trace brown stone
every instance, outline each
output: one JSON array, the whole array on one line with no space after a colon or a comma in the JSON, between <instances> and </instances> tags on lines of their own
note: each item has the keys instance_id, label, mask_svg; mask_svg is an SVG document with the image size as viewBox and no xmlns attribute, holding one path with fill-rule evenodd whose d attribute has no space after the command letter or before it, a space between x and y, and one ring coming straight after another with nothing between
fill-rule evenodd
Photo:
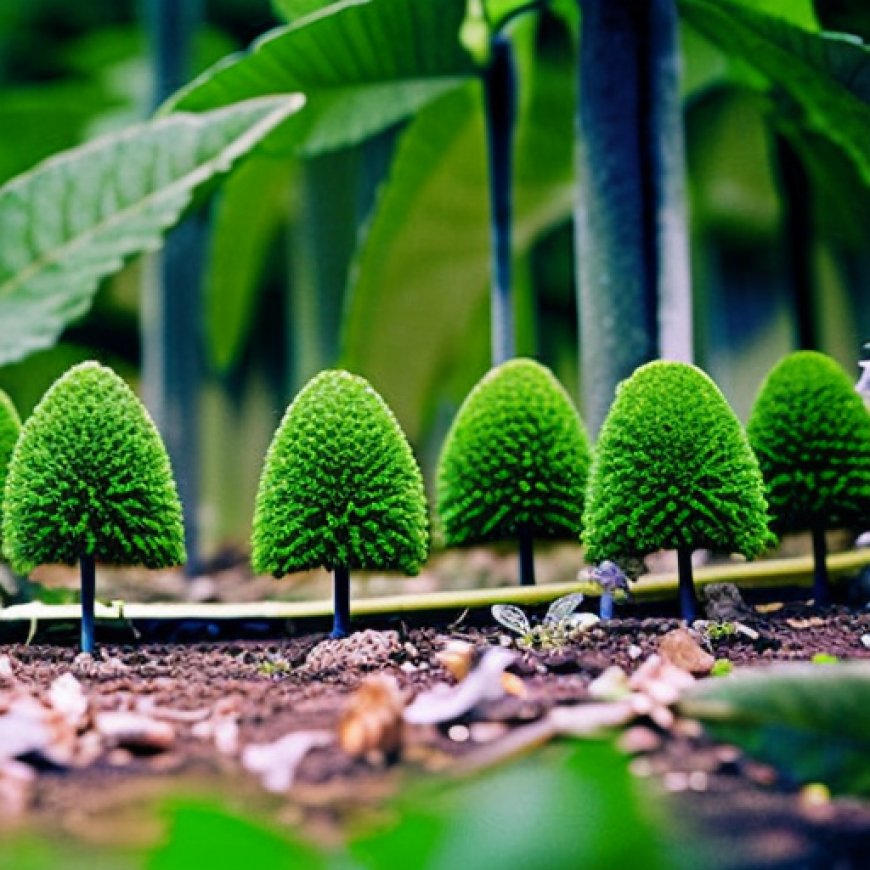
<instances>
[{"instance_id":1,"label":"brown stone","mask_svg":"<svg viewBox=\"0 0 870 870\"><path fill-rule=\"evenodd\" d=\"M679 628L667 633L660 641L659 650L662 656L672 664L690 673L697 675L705 675L710 672L715 662L715 658L703 649L686 629Z\"/></svg>"}]
</instances>

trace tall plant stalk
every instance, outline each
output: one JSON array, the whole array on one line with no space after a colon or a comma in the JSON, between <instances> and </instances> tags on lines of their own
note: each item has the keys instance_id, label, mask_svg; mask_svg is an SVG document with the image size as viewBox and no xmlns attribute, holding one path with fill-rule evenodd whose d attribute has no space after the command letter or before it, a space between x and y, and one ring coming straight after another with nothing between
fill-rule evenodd
<instances>
[{"instance_id":1,"label":"tall plant stalk","mask_svg":"<svg viewBox=\"0 0 870 870\"><path fill-rule=\"evenodd\" d=\"M592 432L597 432L610 406L616 385L639 365L657 356L689 362L692 358L691 294L684 194L685 160L679 87L679 58L675 0L579 0L582 12L577 146L578 188L575 215L577 251L577 279L584 417Z\"/></svg>"},{"instance_id":2,"label":"tall plant stalk","mask_svg":"<svg viewBox=\"0 0 870 870\"><path fill-rule=\"evenodd\" d=\"M163 250L152 258L143 296L142 338L143 354L142 368L146 402L162 434L173 467L184 512L185 540L188 574L198 573L200 564L197 516L199 499L199 402L202 382L201 323L200 291L205 234L206 229L201 218L190 217L167 236ZM153 103L157 106L188 79L192 37L201 18L203 0L147 0L145 11L150 39L154 74Z\"/></svg>"},{"instance_id":3,"label":"tall plant stalk","mask_svg":"<svg viewBox=\"0 0 870 870\"><path fill-rule=\"evenodd\" d=\"M484 73L485 110L489 168L489 186L491 210L492 266L491 283L491 359L493 367L515 356L515 324L514 319L511 268L511 241L513 136L516 117L516 75L511 44L506 36L499 34L492 39L490 63Z\"/></svg>"}]
</instances>

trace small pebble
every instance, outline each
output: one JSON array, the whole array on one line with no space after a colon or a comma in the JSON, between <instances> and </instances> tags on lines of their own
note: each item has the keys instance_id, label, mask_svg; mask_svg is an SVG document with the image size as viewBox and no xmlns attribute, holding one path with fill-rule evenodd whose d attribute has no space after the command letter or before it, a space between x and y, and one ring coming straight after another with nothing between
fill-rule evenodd
<instances>
[{"instance_id":1,"label":"small pebble","mask_svg":"<svg viewBox=\"0 0 870 870\"><path fill-rule=\"evenodd\" d=\"M822 783L811 783L804 786L799 793L799 801L801 806L806 809L828 806L831 801L831 794L829 788Z\"/></svg>"},{"instance_id":2,"label":"small pebble","mask_svg":"<svg viewBox=\"0 0 870 870\"><path fill-rule=\"evenodd\" d=\"M642 653L641 647L635 644L631 644L628 649L628 655L630 659L634 661L641 657Z\"/></svg>"},{"instance_id":3,"label":"small pebble","mask_svg":"<svg viewBox=\"0 0 870 870\"><path fill-rule=\"evenodd\" d=\"M655 772L652 763L648 758L642 756L634 758L630 763L629 770L635 776L641 778L648 778Z\"/></svg>"},{"instance_id":4,"label":"small pebble","mask_svg":"<svg viewBox=\"0 0 870 870\"><path fill-rule=\"evenodd\" d=\"M618 740L618 747L627 754L636 755L656 751L661 745L661 737L652 729L642 726L634 726L626 730Z\"/></svg>"},{"instance_id":5,"label":"small pebble","mask_svg":"<svg viewBox=\"0 0 870 870\"><path fill-rule=\"evenodd\" d=\"M698 792L703 792L707 790L708 786L708 775L705 771L697 770L690 773L688 779L688 786L691 791Z\"/></svg>"},{"instance_id":6,"label":"small pebble","mask_svg":"<svg viewBox=\"0 0 870 870\"><path fill-rule=\"evenodd\" d=\"M457 743L463 743L468 741L470 737L470 731L468 727L464 725L457 724L450 727L447 732L450 740Z\"/></svg>"},{"instance_id":7,"label":"small pebble","mask_svg":"<svg viewBox=\"0 0 870 870\"><path fill-rule=\"evenodd\" d=\"M860 639L861 645L870 650L870 634L863 634Z\"/></svg>"},{"instance_id":8,"label":"small pebble","mask_svg":"<svg viewBox=\"0 0 870 870\"><path fill-rule=\"evenodd\" d=\"M400 670L408 674L416 672L418 669L416 665L411 662L403 662L400 666Z\"/></svg>"},{"instance_id":9,"label":"small pebble","mask_svg":"<svg viewBox=\"0 0 870 870\"><path fill-rule=\"evenodd\" d=\"M677 793L684 792L690 788L690 775L682 771L669 771L664 775L663 782L665 790L672 793Z\"/></svg>"}]
</instances>

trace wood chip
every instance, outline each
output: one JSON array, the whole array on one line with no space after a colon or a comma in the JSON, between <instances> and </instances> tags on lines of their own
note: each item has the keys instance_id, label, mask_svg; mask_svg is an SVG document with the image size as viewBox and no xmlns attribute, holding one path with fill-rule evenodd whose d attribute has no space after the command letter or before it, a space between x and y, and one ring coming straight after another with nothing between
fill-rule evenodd
<instances>
[{"instance_id":1,"label":"wood chip","mask_svg":"<svg viewBox=\"0 0 870 870\"><path fill-rule=\"evenodd\" d=\"M396 755L402 747L404 699L394 678L382 675L367 678L350 697L340 719L338 730L339 743L345 752L354 757L362 757L375 752L384 757Z\"/></svg>"},{"instance_id":2,"label":"wood chip","mask_svg":"<svg viewBox=\"0 0 870 870\"><path fill-rule=\"evenodd\" d=\"M714 656L702 649L698 643L686 629L680 628L669 632L662 637L659 646L659 651L662 657L677 667L692 674L699 675L705 675L710 672L715 662Z\"/></svg>"}]
</instances>

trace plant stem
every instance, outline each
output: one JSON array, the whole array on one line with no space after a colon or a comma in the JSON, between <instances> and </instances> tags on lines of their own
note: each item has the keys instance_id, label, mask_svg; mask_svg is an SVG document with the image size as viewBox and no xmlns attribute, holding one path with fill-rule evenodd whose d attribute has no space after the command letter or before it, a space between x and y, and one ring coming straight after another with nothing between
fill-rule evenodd
<instances>
[{"instance_id":1,"label":"plant stem","mask_svg":"<svg viewBox=\"0 0 870 870\"><path fill-rule=\"evenodd\" d=\"M201 217L192 215L167 235L163 250L150 260L143 296L142 339L143 352L142 369L146 402L164 439L173 467L184 512L185 543L188 557L185 571L191 576L199 572L199 547L197 521L199 494L199 399L202 380L200 284L206 227ZM202 0L149 0L145 7L154 69L153 102L156 107L188 79L191 40L202 15Z\"/></svg>"},{"instance_id":2,"label":"plant stem","mask_svg":"<svg viewBox=\"0 0 870 870\"><path fill-rule=\"evenodd\" d=\"M330 636L335 639L347 637L350 632L350 609L349 604L350 596L349 581L350 573L347 567L339 566L334 568L334 586L333 590L334 612L333 629Z\"/></svg>"},{"instance_id":3,"label":"plant stem","mask_svg":"<svg viewBox=\"0 0 870 870\"><path fill-rule=\"evenodd\" d=\"M813 597L816 605L824 605L830 602L830 592L827 565L827 548L825 530L821 527L814 527L812 531L812 540L814 564L813 585Z\"/></svg>"},{"instance_id":4,"label":"plant stem","mask_svg":"<svg viewBox=\"0 0 870 870\"><path fill-rule=\"evenodd\" d=\"M534 550L532 530L528 524L525 523L520 525L518 534L519 546L519 554L520 586L535 586Z\"/></svg>"},{"instance_id":5,"label":"plant stem","mask_svg":"<svg viewBox=\"0 0 870 870\"><path fill-rule=\"evenodd\" d=\"M493 39L491 62L484 74L484 83L490 190L492 255L491 318L492 365L497 365L515 356L515 336L511 281L512 154L516 106L516 77L511 45L506 37L498 35Z\"/></svg>"},{"instance_id":6,"label":"plant stem","mask_svg":"<svg viewBox=\"0 0 870 870\"><path fill-rule=\"evenodd\" d=\"M683 620L690 624L697 618L697 604L694 587L693 579L692 550L686 546L677 549L678 563L678 588L681 616Z\"/></svg>"},{"instance_id":7,"label":"plant stem","mask_svg":"<svg viewBox=\"0 0 870 870\"><path fill-rule=\"evenodd\" d=\"M81 651L87 653L93 653L95 645L95 563L94 556L80 556L80 573L81 607L82 611L81 620Z\"/></svg>"},{"instance_id":8,"label":"plant stem","mask_svg":"<svg viewBox=\"0 0 870 870\"><path fill-rule=\"evenodd\" d=\"M578 309L585 422L596 434L611 404L616 385L641 364L659 355L691 362L692 348L691 300L684 190L684 149L678 73L677 19L674 0L578 0L581 8L577 158L577 198L575 210Z\"/></svg>"},{"instance_id":9,"label":"plant stem","mask_svg":"<svg viewBox=\"0 0 870 870\"><path fill-rule=\"evenodd\" d=\"M603 622L613 618L614 608L614 602L613 595L608 592L602 591L599 603L599 617Z\"/></svg>"}]
</instances>

